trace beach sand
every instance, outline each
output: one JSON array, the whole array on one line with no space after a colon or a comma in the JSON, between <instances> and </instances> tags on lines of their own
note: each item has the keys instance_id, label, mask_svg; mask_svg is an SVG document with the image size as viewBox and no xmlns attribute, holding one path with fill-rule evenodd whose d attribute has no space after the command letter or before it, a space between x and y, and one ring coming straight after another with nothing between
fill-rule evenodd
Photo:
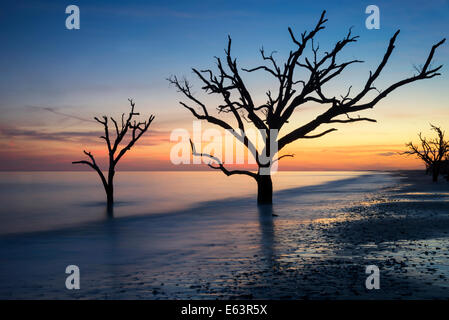
<instances>
[{"instance_id":1,"label":"beach sand","mask_svg":"<svg viewBox=\"0 0 449 320\"><path fill-rule=\"evenodd\" d=\"M405 171L389 173L374 173L323 184L279 191L275 195L275 204L271 207L257 207L253 197L204 202L194 207L165 214L114 219L58 230L6 235L0 236L0 298L5 299L449 299L449 183L442 181L435 185L423 172ZM79 266L81 274L81 290L67 290L65 286L65 267L72 264ZM380 270L380 290L365 289L365 267L376 264Z\"/></svg>"}]
</instances>

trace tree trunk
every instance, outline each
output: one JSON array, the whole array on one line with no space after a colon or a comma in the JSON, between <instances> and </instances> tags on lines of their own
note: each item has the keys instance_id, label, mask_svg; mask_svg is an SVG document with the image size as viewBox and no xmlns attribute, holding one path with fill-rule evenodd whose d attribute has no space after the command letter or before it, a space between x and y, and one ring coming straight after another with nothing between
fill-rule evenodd
<instances>
[{"instance_id":1,"label":"tree trunk","mask_svg":"<svg viewBox=\"0 0 449 320\"><path fill-rule=\"evenodd\" d=\"M111 187L107 187L109 188L106 191L107 198L107 202L108 206L113 204L114 202L113 189Z\"/></svg>"},{"instance_id":2,"label":"tree trunk","mask_svg":"<svg viewBox=\"0 0 449 320\"><path fill-rule=\"evenodd\" d=\"M432 171L432 180L433 182L437 182L438 180L439 172L439 168L434 167Z\"/></svg>"},{"instance_id":3,"label":"tree trunk","mask_svg":"<svg viewBox=\"0 0 449 320\"><path fill-rule=\"evenodd\" d=\"M113 204L114 206L113 192L112 190L108 188L107 195L107 213L110 218L113 214Z\"/></svg>"},{"instance_id":4,"label":"tree trunk","mask_svg":"<svg viewBox=\"0 0 449 320\"><path fill-rule=\"evenodd\" d=\"M113 165L111 164L110 163L110 168L108 174L108 185L106 190L107 198L107 205L108 213L112 214L113 207L114 201L114 191L113 180L115 173L115 169ZM113 161L112 157L111 159L111 163Z\"/></svg>"},{"instance_id":5,"label":"tree trunk","mask_svg":"<svg viewBox=\"0 0 449 320\"><path fill-rule=\"evenodd\" d=\"M272 204L273 189L271 175L259 175L257 179L258 190L258 194L257 199L258 204Z\"/></svg>"}]
</instances>

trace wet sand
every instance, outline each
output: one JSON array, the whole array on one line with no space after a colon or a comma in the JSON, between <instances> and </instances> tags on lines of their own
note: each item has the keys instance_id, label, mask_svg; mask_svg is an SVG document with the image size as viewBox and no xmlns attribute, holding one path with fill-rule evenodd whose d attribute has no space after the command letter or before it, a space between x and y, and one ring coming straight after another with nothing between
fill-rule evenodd
<instances>
[{"instance_id":1,"label":"wet sand","mask_svg":"<svg viewBox=\"0 0 449 320\"><path fill-rule=\"evenodd\" d=\"M5 299L230 299L449 299L449 183L442 181L435 186L422 172L368 173L360 177L330 182L325 184L279 191L275 196L276 201L272 207L257 207L251 197L207 202L192 208L158 216L120 218L61 230L4 236L0 237L0 298ZM70 264L79 265L81 272L81 289L74 291L65 290L65 267ZM380 268L380 290L365 289L365 267L373 264Z\"/></svg>"}]
</instances>

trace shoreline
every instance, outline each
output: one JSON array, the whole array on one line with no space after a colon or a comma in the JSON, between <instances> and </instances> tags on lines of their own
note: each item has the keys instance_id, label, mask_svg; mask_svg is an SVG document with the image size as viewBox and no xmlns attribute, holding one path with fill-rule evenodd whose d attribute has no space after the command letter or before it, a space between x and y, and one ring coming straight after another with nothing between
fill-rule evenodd
<instances>
[{"instance_id":1,"label":"shoreline","mask_svg":"<svg viewBox=\"0 0 449 320\"><path fill-rule=\"evenodd\" d=\"M249 206L257 208L256 197L256 187L254 184L254 188L250 188L250 193L236 196L230 195L204 200L189 201L183 204L183 208L169 209L164 209L136 212L132 214L122 215L123 211L132 209L134 203L142 202L140 200L128 201L124 201L119 198L115 203L114 216L112 220L107 213L105 201L99 200L103 198L103 190L95 187L95 191L100 194L100 199L92 200L87 201L83 200L79 203L68 203L73 207L78 207L78 210L87 208L102 212L102 215L95 220L76 223L69 225L62 224L50 227L45 227L41 230L17 231L6 233L0 233L0 238L4 237L37 234L51 232L61 232L81 229L91 226L95 228L109 222L115 223L119 221L136 220L157 219L162 218L168 215L177 216L185 214L194 215L198 212L208 211L211 208L227 207L232 206L232 209L239 210L241 206L245 207ZM360 178L360 175L345 177L335 180L313 184L287 188L282 188L279 190L274 189L274 203L289 201L289 196L299 192L303 193L318 192L321 185L327 186L327 183L350 181ZM361 176L369 175L374 173L367 173ZM225 214L230 214L233 212L226 212Z\"/></svg>"},{"instance_id":2,"label":"shoreline","mask_svg":"<svg viewBox=\"0 0 449 320\"><path fill-rule=\"evenodd\" d=\"M313 186L277 191L274 207L258 207L246 198L204 203L200 206L170 215L122 218L81 228L1 237L2 260L0 297L4 299L59 299L329 299L447 299L449 295L449 268L448 243L449 219L446 208L449 199L449 184L440 183L444 190L435 202L433 198L440 187L427 184L417 173L402 171L383 175L367 175ZM79 264L82 276L82 291L70 291L63 289L67 264ZM377 265L381 270L380 290L367 291L364 287L366 277L364 267L371 264ZM420 195L427 190L431 190L431 196Z\"/></svg>"},{"instance_id":3,"label":"shoreline","mask_svg":"<svg viewBox=\"0 0 449 320\"><path fill-rule=\"evenodd\" d=\"M81 227L90 223L103 223L111 218L107 211L104 191L96 178L87 172L78 174L64 173L17 173L3 180L0 186L0 201L3 205L3 211L0 215L0 235ZM170 214L211 205L216 206L220 203L227 205L255 199L257 187L254 180L241 176L227 177L220 173L211 171L199 173L163 173L159 172L135 173L124 173L117 177L114 211L114 219L126 217L145 217L151 215ZM317 185L331 181L360 176L362 173L350 172L320 172L316 173L298 172L278 173L274 180L274 189L279 190Z\"/></svg>"}]
</instances>

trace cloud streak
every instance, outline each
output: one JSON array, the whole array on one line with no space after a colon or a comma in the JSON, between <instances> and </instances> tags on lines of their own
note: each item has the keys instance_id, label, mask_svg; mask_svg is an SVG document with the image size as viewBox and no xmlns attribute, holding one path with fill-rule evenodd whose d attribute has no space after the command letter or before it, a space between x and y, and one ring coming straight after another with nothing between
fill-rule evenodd
<instances>
[{"instance_id":1,"label":"cloud streak","mask_svg":"<svg viewBox=\"0 0 449 320\"><path fill-rule=\"evenodd\" d=\"M73 131L58 131L50 132L43 130L38 130L26 129L11 127L0 127L0 136L11 139L14 138L22 138L30 140L52 141L61 142L72 142L85 143L100 144L104 141L98 138L105 133L102 131L87 131L83 132ZM156 131L154 130L146 135L139 145L151 146L160 144L169 140L169 133L164 131Z\"/></svg>"},{"instance_id":2,"label":"cloud streak","mask_svg":"<svg viewBox=\"0 0 449 320\"><path fill-rule=\"evenodd\" d=\"M398 155L398 153L396 152L384 152L382 153L377 153L377 155L386 157Z\"/></svg>"},{"instance_id":3,"label":"cloud streak","mask_svg":"<svg viewBox=\"0 0 449 320\"><path fill-rule=\"evenodd\" d=\"M70 118L85 122L96 123L94 120L89 119L81 117L71 114L66 113L59 111L56 109L51 107L33 106L25 106L28 108L32 109L36 109L49 112L54 114L68 118Z\"/></svg>"}]
</instances>

